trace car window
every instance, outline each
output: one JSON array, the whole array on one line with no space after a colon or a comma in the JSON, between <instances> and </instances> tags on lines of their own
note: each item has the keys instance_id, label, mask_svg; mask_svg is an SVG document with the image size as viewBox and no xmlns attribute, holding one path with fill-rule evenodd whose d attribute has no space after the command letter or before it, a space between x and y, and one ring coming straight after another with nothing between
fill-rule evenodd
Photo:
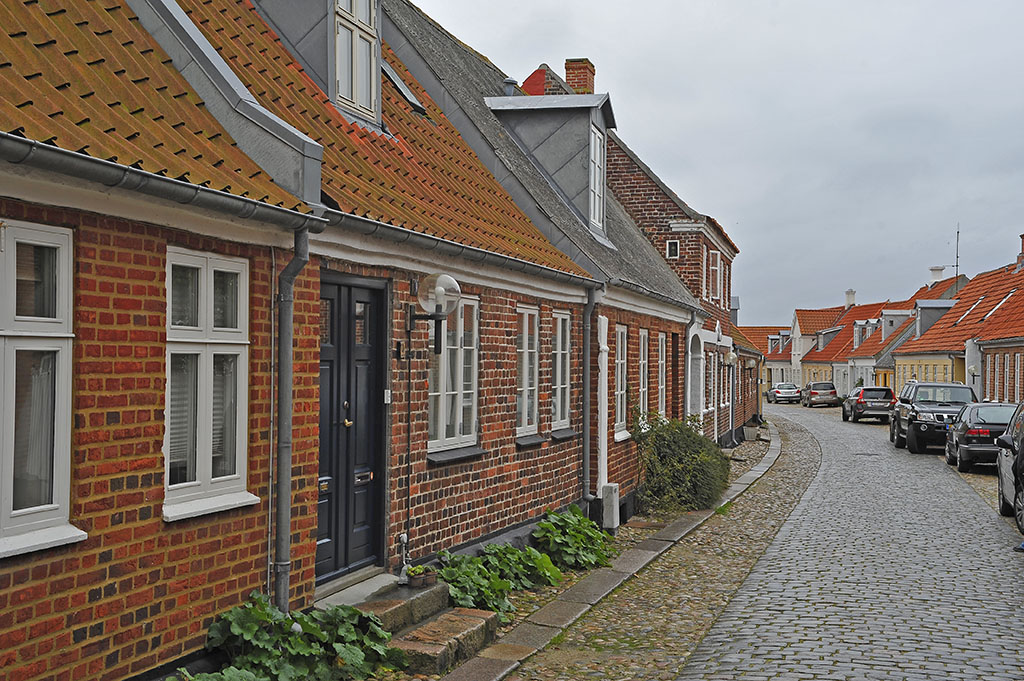
<instances>
[{"instance_id":1,"label":"car window","mask_svg":"<svg viewBox=\"0 0 1024 681\"><path fill-rule=\"evenodd\" d=\"M883 387L879 388L861 388L864 399L891 399L892 395L891 389Z\"/></svg>"},{"instance_id":2,"label":"car window","mask_svg":"<svg viewBox=\"0 0 1024 681\"><path fill-rule=\"evenodd\" d=\"M986 406L977 407L972 416L975 421L981 423L998 423L996 424L1008 423L1014 412L1016 407L1012 405L988 405Z\"/></svg>"},{"instance_id":3,"label":"car window","mask_svg":"<svg viewBox=\"0 0 1024 681\"><path fill-rule=\"evenodd\" d=\"M818 382L811 384L811 389L816 390L834 390L835 388L833 384L828 382Z\"/></svg>"},{"instance_id":4,"label":"car window","mask_svg":"<svg viewBox=\"0 0 1024 681\"><path fill-rule=\"evenodd\" d=\"M1009 428L1011 436L1015 444L1019 443L1022 426L1024 422L1024 402L1018 406L1012 418L1010 427Z\"/></svg>"},{"instance_id":5,"label":"car window","mask_svg":"<svg viewBox=\"0 0 1024 681\"><path fill-rule=\"evenodd\" d=\"M966 417L968 410L968 406L964 405L953 419L957 423L961 423Z\"/></svg>"},{"instance_id":6,"label":"car window","mask_svg":"<svg viewBox=\"0 0 1024 681\"><path fill-rule=\"evenodd\" d=\"M789 383L780 383L776 385L778 389L791 390L798 388L795 384Z\"/></svg>"}]
</instances>

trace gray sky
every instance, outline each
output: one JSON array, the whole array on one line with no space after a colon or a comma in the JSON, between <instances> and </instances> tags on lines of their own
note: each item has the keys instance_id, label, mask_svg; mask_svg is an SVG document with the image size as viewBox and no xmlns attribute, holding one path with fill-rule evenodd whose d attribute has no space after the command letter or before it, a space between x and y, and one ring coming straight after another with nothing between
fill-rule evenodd
<instances>
[{"instance_id":1,"label":"gray sky","mask_svg":"<svg viewBox=\"0 0 1024 681\"><path fill-rule=\"evenodd\" d=\"M970 276L1015 260L1024 228L1024 2L1014 0L647 0L628 3L593 0L498 2L490 0L412 0L443 26L521 82L543 61L563 75L565 58L589 57L596 67L596 91L610 92L620 135L692 208L718 218L741 250L733 277L734 295L741 296L740 324L790 324L794 308L842 305L846 288L856 289L858 303L904 298L928 280L930 265L953 265L956 224L961 225L960 272Z\"/></svg>"}]
</instances>

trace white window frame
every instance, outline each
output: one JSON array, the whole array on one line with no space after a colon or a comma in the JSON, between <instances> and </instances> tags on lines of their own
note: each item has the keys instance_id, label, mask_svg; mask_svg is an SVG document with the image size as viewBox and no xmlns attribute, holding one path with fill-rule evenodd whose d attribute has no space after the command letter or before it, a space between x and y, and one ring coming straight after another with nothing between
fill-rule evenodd
<instances>
[{"instance_id":1,"label":"white window frame","mask_svg":"<svg viewBox=\"0 0 1024 681\"><path fill-rule=\"evenodd\" d=\"M87 539L86 533L70 524L71 448L71 378L73 327L73 238L70 230L14 220L0 221L0 259L3 288L9 293L0 300L0 413L0 558L63 545ZM53 456L51 475L51 503L14 511L14 406L12 398L16 393L16 364L18 350L55 352ZM47 318L17 316L15 296L17 284L17 243L56 248L55 315Z\"/></svg>"},{"instance_id":2,"label":"white window frame","mask_svg":"<svg viewBox=\"0 0 1024 681\"><path fill-rule=\"evenodd\" d=\"M517 372L516 407L517 421L516 436L521 437L538 433L539 371L539 310L535 307L518 307L517 312L518 321ZM527 399L529 390L533 390L533 399L532 408L527 412L521 409L522 402ZM533 341L533 350L529 349L531 336Z\"/></svg>"},{"instance_id":3,"label":"white window frame","mask_svg":"<svg viewBox=\"0 0 1024 681\"><path fill-rule=\"evenodd\" d=\"M552 430L565 429L570 427L571 413L570 407L571 385L571 340L572 330L570 312L555 311L552 315L553 325L552 374ZM561 378L564 373L564 382Z\"/></svg>"},{"instance_id":4,"label":"white window frame","mask_svg":"<svg viewBox=\"0 0 1024 681\"><path fill-rule=\"evenodd\" d=\"M680 240L666 240L666 259L672 260L679 259L680 255Z\"/></svg>"},{"instance_id":5,"label":"white window frame","mask_svg":"<svg viewBox=\"0 0 1024 681\"><path fill-rule=\"evenodd\" d=\"M1015 378L1014 382L1015 386L1015 401L1019 403L1021 400L1021 353L1015 353Z\"/></svg>"},{"instance_id":6,"label":"white window frame","mask_svg":"<svg viewBox=\"0 0 1024 681\"><path fill-rule=\"evenodd\" d=\"M590 140L589 181L589 221L591 229L602 234L605 232L605 200L606 162L605 133L595 124L591 124Z\"/></svg>"},{"instance_id":7,"label":"white window frame","mask_svg":"<svg viewBox=\"0 0 1024 681\"><path fill-rule=\"evenodd\" d=\"M615 372L614 407L614 428L616 440L624 439L628 436L627 409L627 371L628 327L624 325L616 325Z\"/></svg>"},{"instance_id":8,"label":"white window frame","mask_svg":"<svg viewBox=\"0 0 1024 681\"><path fill-rule=\"evenodd\" d=\"M428 400L428 418L434 421L436 438L428 441L428 453L475 445L478 437L479 360L480 325L479 299L463 294L455 311L442 322L442 353L437 358L439 365L439 378L442 383L446 378L449 358L448 333L448 323L456 323L457 352L459 361L456 367L455 390L448 391L439 385L436 391L429 392L429 396L437 396L437 408L432 412L429 405L434 400ZM449 438L444 435L447 419L447 394L456 394L457 410L454 435ZM467 312L474 317L474 332L469 346L464 344L464 322ZM462 406L467 392L471 395L471 421L468 425L464 423ZM472 375L469 389L465 389L465 353L469 353Z\"/></svg>"},{"instance_id":9,"label":"white window frame","mask_svg":"<svg viewBox=\"0 0 1024 681\"><path fill-rule=\"evenodd\" d=\"M709 250L709 257L708 277L709 281L709 299L713 301L721 301L722 291L722 275L721 252L716 250Z\"/></svg>"},{"instance_id":10,"label":"white window frame","mask_svg":"<svg viewBox=\"0 0 1024 681\"><path fill-rule=\"evenodd\" d=\"M244 259L168 246L166 268L167 322L164 454L165 494L162 519L171 522L259 503L260 498L247 491L248 431L249 262ZM172 357L179 354L198 356L196 402L196 460L195 481L170 484L170 393ZM217 355L236 356L236 384L237 410L235 416L235 473L215 479L212 474L213 404L213 362ZM173 278L172 269L176 265L199 270L198 324L194 326L172 325ZM236 328L214 327L214 274L217 270L238 276Z\"/></svg>"},{"instance_id":11,"label":"white window frame","mask_svg":"<svg viewBox=\"0 0 1024 681\"><path fill-rule=\"evenodd\" d=\"M993 386L992 393L993 401L998 402L1000 397L1001 364L999 354L993 354Z\"/></svg>"},{"instance_id":12,"label":"white window frame","mask_svg":"<svg viewBox=\"0 0 1024 681\"><path fill-rule=\"evenodd\" d=\"M638 401L641 418L646 419L647 414L650 410L649 403L649 372L650 368L649 357L649 330L642 327L639 331L639 342L638 347L639 351L638 360L639 379L638 382Z\"/></svg>"},{"instance_id":13,"label":"white window frame","mask_svg":"<svg viewBox=\"0 0 1024 681\"><path fill-rule=\"evenodd\" d=\"M659 332L658 337L658 412L663 418L667 418L667 337L665 332Z\"/></svg>"},{"instance_id":14,"label":"white window frame","mask_svg":"<svg viewBox=\"0 0 1024 681\"><path fill-rule=\"evenodd\" d=\"M379 65L380 51L377 27L378 23L377 0L368 0L370 13L369 24L357 16L356 7L360 0L335 0L334 18L335 22L335 88L337 104L376 121L379 117L378 110L381 70ZM351 32L352 38L348 63L350 68L351 97L342 93L341 76L342 61L339 57L342 51L341 33L343 29ZM360 55L360 41L368 42L370 46L370 64L364 66L369 72L369 106L359 101L358 80L364 64Z\"/></svg>"},{"instance_id":15,"label":"white window frame","mask_svg":"<svg viewBox=\"0 0 1024 681\"><path fill-rule=\"evenodd\" d=\"M1004 383L1003 390L1004 401L1007 401L1010 393L1009 384L1010 378L1011 360L1010 353L1004 353L1004 370L1003 379Z\"/></svg>"}]
</instances>

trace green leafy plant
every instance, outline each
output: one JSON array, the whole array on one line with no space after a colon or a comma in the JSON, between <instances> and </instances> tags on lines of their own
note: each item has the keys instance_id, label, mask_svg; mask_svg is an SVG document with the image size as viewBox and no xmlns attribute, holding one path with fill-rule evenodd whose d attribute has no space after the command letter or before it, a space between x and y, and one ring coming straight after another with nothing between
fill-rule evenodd
<instances>
[{"instance_id":1,"label":"green leafy plant","mask_svg":"<svg viewBox=\"0 0 1024 681\"><path fill-rule=\"evenodd\" d=\"M583 515L582 511L573 504L565 513L559 513L549 510L532 534L540 550L549 556L554 564L562 568L575 569L590 569L594 567L607 565L612 554L612 537L602 530L592 521Z\"/></svg>"},{"instance_id":2,"label":"green leafy plant","mask_svg":"<svg viewBox=\"0 0 1024 681\"><path fill-rule=\"evenodd\" d=\"M254 591L246 603L222 614L210 627L206 648L223 650L229 657L230 665L216 674L195 676L195 681L346 681L352 679L366 679L381 667L404 667L404 655L400 650L388 647L391 635L383 629L378 619L349 606L335 606L323 611L284 613L272 605L266 596Z\"/></svg>"},{"instance_id":3,"label":"green leafy plant","mask_svg":"<svg viewBox=\"0 0 1024 681\"><path fill-rule=\"evenodd\" d=\"M426 567L422 565L414 565L407 568L407 575L412 576L416 576L425 574Z\"/></svg>"},{"instance_id":4,"label":"green leafy plant","mask_svg":"<svg viewBox=\"0 0 1024 681\"><path fill-rule=\"evenodd\" d=\"M662 419L654 423L644 432L635 433L644 473L637 497L641 511L660 510L689 510L711 508L721 496L727 485L729 462L718 446L695 428L695 423Z\"/></svg>"},{"instance_id":5,"label":"green leafy plant","mask_svg":"<svg viewBox=\"0 0 1024 681\"><path fill-rule=\"evenodd\" d=\"M442 566L438 573L440 578L448 584L451 601L457 606L490 610L498 613L502 622L508 622L507 613L515 609L507 597L512 588L512 583L487 567L481 557L462 555L443 551L438 555Z\"/></svg>"},{"instance_id":6,"label":"green leafy plant","mask_svg":"<svg viewBox=\"0 0 1024 681\"><path fill-rule=\"evenodd\" d=\"M553 585L558 584L562 579L562 573L553 563L549 556L532 547L519 549L509 544L492 544L485 547L482 558L484 563L490 570L511 583L514 589L530 589L542 584Z\"/></svg>"}]
</instances>

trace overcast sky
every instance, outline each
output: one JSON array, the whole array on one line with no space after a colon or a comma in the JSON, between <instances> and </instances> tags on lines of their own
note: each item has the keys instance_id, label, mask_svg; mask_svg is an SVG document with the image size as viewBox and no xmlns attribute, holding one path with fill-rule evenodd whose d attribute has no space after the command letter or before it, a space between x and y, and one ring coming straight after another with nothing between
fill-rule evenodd
<instances>
[{"instance_id":1,"label":"overcast sky","mask_svg":"<svg viewBox=\"0 0 1024 681\"><path fill-rule=\"evenodd\" d=\"M596 66L596 91L610 93L620 136L694 209L717 218L740 248L733 277L734 294L741 297L740 324L790 324L794 308L842 305L846 288L856 289L858 303L903 299L928 280L930 265L953 265L956 224L961 226L960 272L970 276L1015 260L1024 226L1024 2L1017 0L644 0L629 2L598 0L495 2L487 0L413 0L435 20L521 82L543 61L564 77L564 59L587 56Z\"/></svg>"}]
</instances>

